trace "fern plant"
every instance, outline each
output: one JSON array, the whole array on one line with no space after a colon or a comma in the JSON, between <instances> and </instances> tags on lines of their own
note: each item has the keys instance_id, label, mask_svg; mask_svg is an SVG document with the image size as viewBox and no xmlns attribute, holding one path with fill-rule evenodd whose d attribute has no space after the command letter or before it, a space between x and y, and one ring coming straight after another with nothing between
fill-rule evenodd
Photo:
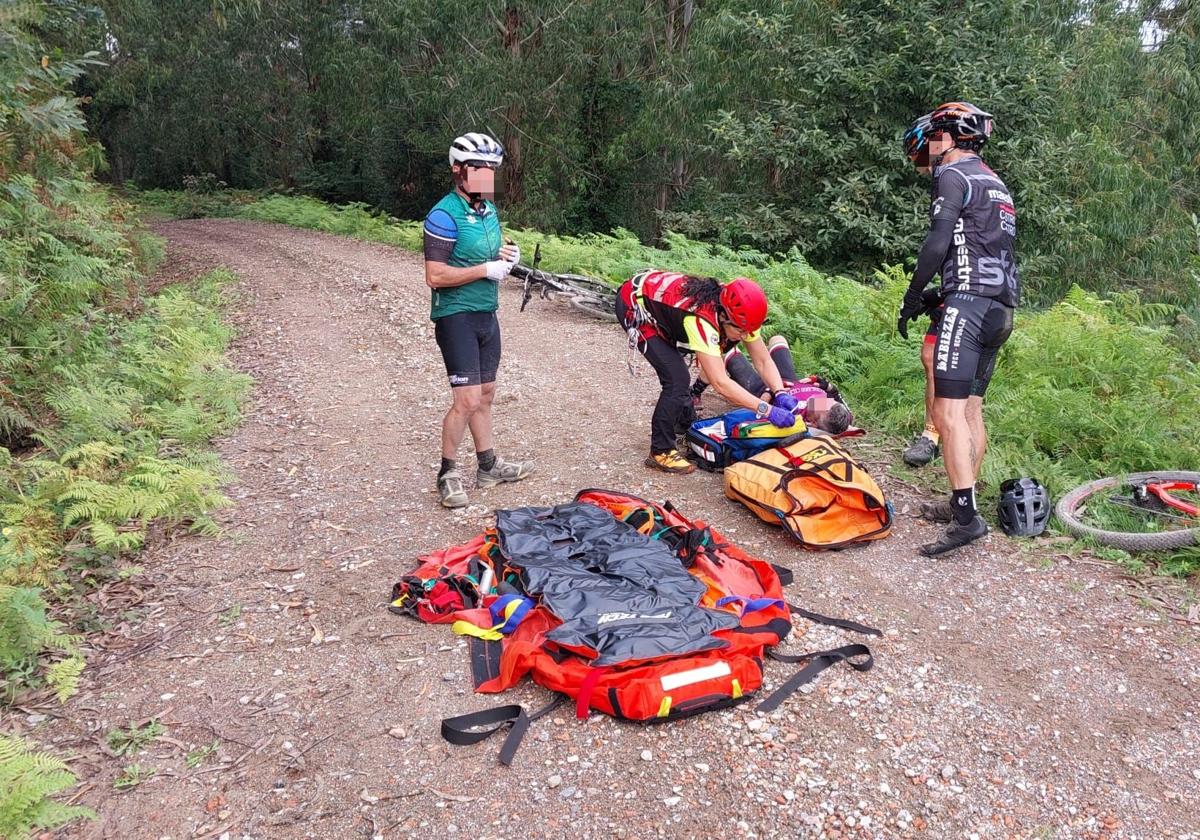
<instances>
[{"instance_id":1,"label":"fern plant","mask_svg":"<svg viewBox=\"0 0 1200 840\"><path fill-rule=\"evenodd\" d=\"M86 663L82 656L76 653L64 659L49 666L46 672L46 683L54 689L56 697L60 703L64 703L79 690L80 678Z\"/></svg>"},{"instance_id":2,"label":"fern plant","mask_svg":"<svg viewBox=\"0 0 1200 840\"><path fill-rule=\"evenodd\" d=\"M44 752L34 751L23 739L0 734L0 836L12 840L25 840L36 830L52 829L76 819L94 817L94 812L84 807L64 804L51 798L76 785L77 779L64 762Z\"/></svg>"},{"instance_id":3,"label":"fern plant","mask_svg":"<svg viewBox=\"0 0 1200 840\"><path fill-rule=\"evenodd\" d=\"M56 422L40 424L33 436L42 450L18 459L0 447L0 583L9 587L0 603L0 623L22 631L9 633L8 660L21 665L7 671L10 694L18 682L47 683L64 699L77 686L83 661L73 655L61 627L45 620L45 602L35 587L50 588L66 554L83 551L91 557L115 559L141 548L152 522L182 525L204 534L216 533L210 513L228 502L218 489L228 475L217 458L205 450L210 440L235 425L250 379L230 370L223 355L231 334L218 315L231 274L216 272L188 287L171 288L146 301L137 319L98 310L88 316L91 328L74 333L70 342L54 345L55 367L38 383L41 396ZM50 663L47 652L60 660Z\"/></svg>"},{"instance_id":4,"label":"fern plant","mask_svg":"<svg viewBox=\"0 0 1200 840\"><path fill-rule=\"evenodd\" d=\"M17 587L0 584L0 668L7 672L21 669L28 664L31 657L46 648L74 654L80 641L79 637L66 633L62 623L48 618L45 604L38 590L30 587Z\"/></svg>"}]
</instances>

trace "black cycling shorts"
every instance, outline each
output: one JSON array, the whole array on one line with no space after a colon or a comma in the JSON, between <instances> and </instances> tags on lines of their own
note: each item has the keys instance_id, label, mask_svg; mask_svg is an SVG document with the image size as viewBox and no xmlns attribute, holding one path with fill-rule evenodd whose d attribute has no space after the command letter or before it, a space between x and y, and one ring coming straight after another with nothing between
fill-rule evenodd
<instances>
[{"instance_id":1,"label":"black cycling shorts","mask_svg":"<svg viewBox=\"0 0 1200 840\"><path fill-rule=\"evenodd\" d=\"M462 312L445 316L435 321L435 337L442 354L451 387L460 387L495 382L501 354L501 336L499 323L495 312Z\"/></svg>"},{"instance_id":2,"label":"black cycling shorts","mask_svg":"<svg viewBox=\"0 0 1200 840\"><path fill-rule=\"evenodd\" d=\"M1013 308L1005 305L996 299L963 293L953 293L946 300L934 350L934 395L939 398L962 399L972 396L983 396L994 371L997 352L1011 334L1013 327Z\"/></svg>"}]
</instances>

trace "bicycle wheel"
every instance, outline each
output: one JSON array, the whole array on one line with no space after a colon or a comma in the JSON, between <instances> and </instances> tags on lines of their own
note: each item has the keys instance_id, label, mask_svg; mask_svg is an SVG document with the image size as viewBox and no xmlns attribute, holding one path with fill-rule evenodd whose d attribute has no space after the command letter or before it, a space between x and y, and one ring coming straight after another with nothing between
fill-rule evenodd
<instances>
[{"instance_id":1,"label":"bicycle wheel","mask_svg":"<svg viewBox=\"0 0 1200 840\"><path fill-rule=\"evenodd\" d=\"M616 288L600 280L580 275L570 274L560 274L556 276L566 287L601 296L615 296Z\"/></svg>"},{"instance_id":2,"label":"bicycle wheel","mask_svg":"<svg viewBox=\"0 0 1200 840\"><path fill-rule=\"evenodd\" d=\"M1184 471L1156 471L1136 473L1098 479L1080 486L1064 495L1055 506L1055 514L1068 530L1076 536L1086 536L1101 544L1131 551L1159 551L1174 550L1200 543L1200 527L1150 533L1140 532L1110 531L1084 524L1080 519L1081 508L1103 491L1119 488L1127 483L1155 479L1200 482L1200 473Z\"/></svg>"},{"instance_id":3,"label":"bicycle wheel","mask_svg":"<svg viewBox=\"0 0 1200 840\"><path fill-rule=\"evenodd\" d=\"M568 300L570 306L574 309L595 318L608 321L616 321L615 306L615 299L607 301L588 295L576 295Z\"/></svg>"}]
</instances>

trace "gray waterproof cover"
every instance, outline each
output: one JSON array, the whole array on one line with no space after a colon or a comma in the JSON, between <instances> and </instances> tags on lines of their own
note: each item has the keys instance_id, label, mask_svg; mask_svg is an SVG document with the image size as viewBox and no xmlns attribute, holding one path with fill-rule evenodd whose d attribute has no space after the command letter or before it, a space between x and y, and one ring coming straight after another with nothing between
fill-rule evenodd
<instances>
[{"instance_id":1,"label":"gray waterproof cover","mask_svg":"<svg viewBox=\"0 0 1200 840\"><path fill-rule=\"evenodd\" d=\"M548 634L546 639L571 648L589 648L599 653L593 664L605 666L724 647L727 643L710 635L715 631L736 627L740 621L732 614L697 606L707 587L688 572L667 546L640 533L605 510L591 504L574 502L550 508L527 508L497 511L497 527L501 549L509 564L521 570L524 588L564 622Z\"/></svg>"}]
</instances>

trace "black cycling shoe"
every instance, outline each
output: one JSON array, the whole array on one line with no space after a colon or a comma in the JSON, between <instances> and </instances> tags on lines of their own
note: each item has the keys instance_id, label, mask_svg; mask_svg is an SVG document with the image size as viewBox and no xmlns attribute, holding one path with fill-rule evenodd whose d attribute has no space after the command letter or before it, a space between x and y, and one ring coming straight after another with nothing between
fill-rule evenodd
<instances>
[{"instance_id":1,"label":"black cycling shoe","mask_svg":"<svg viewBox=\"0 0 1200 840\"><path fill-rule=\"evenodd\" d=\"M960 525L956 522L949 525L938 542L926 544L921 547L920 552L924 556L933 557L959 548L987 535L989 531L988 527L982 518L977 515L966 525Z\"/></svg>"},{"instance_id":2,"label":"black cycling shoe","mask_svg":"<svg viewBox=\"0 0 1200 840\"><path fill-rule=\"evenodd\" d=\"M905 463L913 467L920 467L929 463L937 456L939 448L931 439L922 434L914 439L904 451L902 457Z\"/></svg>"}]
</instances>

